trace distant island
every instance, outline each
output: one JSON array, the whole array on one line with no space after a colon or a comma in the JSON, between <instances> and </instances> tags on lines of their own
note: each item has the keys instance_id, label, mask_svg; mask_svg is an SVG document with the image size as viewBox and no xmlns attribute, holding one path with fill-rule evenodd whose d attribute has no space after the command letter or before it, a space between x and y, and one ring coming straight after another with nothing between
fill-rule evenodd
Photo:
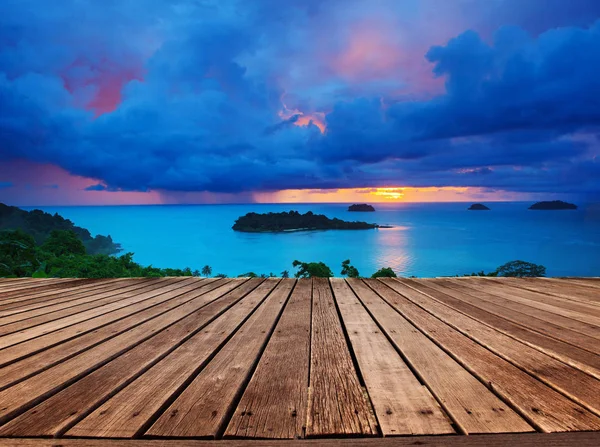
<instances>
[{"instance_id":1,"label":"distant island","mask_svg":"<svg viewBox=\"0 0 600 447\"><path fill-rule=\"evenodd\" d=\"M72 221L64 218L56 213L53 215L37 209L30 211L26 211L16 207L6 205L0 202L0 231L5 230L20 229L32 236L37 244L42 245L54 230L65 230L74 232L81 241L89 254L96 254L113 255L122 251L120 244L113 242L111 236L96 235L94 238L88 230L74 225Z\"/></svg>"},{"instance_id":2,"label":"distant island","mask_svg":"<svg viewBox=\"0 0 600 447\"><path fill-rule=\"evenodd\" d=\"M368 204L354 204L350 206L349 205L348 211L365 212L374 212L375 208L372 206Z\"/></svg>"},{"instance_id":3,"label":"distant island","mask_svg":"<svg viewBox=\"0 0 600 447\"><path fill-rule=\"evenodd\" d=\"M345 221L335 218L331 219L322 214L315 214L309 210L305 215L293 210L289 212L258 214L252 212L238 218L232 227L234 231L258 233L263 232L285 232L319 230L356 230L382 228L390 228L383 226L358 221L352 222Z\"/></svg>"},{"instance_id":4,"label":"distant island","mask_svg":"<svg viewBox=\"0 0 600 447\"><path fill-rule=\"evenodd\" d=\"M482 204L478 203L474 204L473 204L467 209L470 210L490 210L490 208Z\"/></svg>"},{"instance_id":5,"label":"distant island","mask_svg":"<svg viewBox=\"0 0 600 447\"><path fill-rule=\"evenodd\" d=\"M544 201L538 202L529 207L530 210L575 210L578 208L577 205L562 201L558 200L553 201Z\"/></svg>"}]
</instances>

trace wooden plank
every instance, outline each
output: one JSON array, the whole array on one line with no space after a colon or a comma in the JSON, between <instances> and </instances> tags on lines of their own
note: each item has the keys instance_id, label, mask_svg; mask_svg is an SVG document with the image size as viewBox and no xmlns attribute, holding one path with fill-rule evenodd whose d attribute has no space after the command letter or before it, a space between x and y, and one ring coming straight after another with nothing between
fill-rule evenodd
<instances>
[{"instance_id":1,"label":"wooden plank","mask_svg":"<svg viewBox=\"0 0 600 447\"><path fill-rule=\"evenodd\" d=\"M322 278L313 278L312 334L311 341L311 363L308 414L306 436L345 435L373 435L377 433L376 423L372 415L372 410L359 381L345 337L328 281Z\"/></svg>"},{"instance_id":2,"label":"wooden plank","mask_svg":"<svg viewBox=\"0 0 600 447\"><path fill-rule=\"evenodd\" d=\"M464 314L553 357L600 379L600 356L579 348L574 344L570 344L542 334L528 328L528 323L531 323L532 318L522 314L487 303L460 289L455 290L454 285L443 281L423 280L416 281L405 278L405 283ZM585 338L585 336L574 333L577 338ZM516 320L522 324L512 323ZM550 330L544 331L553 334ZM594 339L590 339L594 343Z\"/></svg>"},{"instance_id":3,"label":"wooden plank","mask_svg":"<svg viewBox=\"0 0 600 447\"><path fill-rule=\"evenodd\" d=\"M307 414L308 382L310 354L310 340L312 285L311 279L300 279L297 284L253 375L224 433L225 437L292 439L303 437Z\"/></svg>"},{"instance_id":4,"label":"wooden plank","mask_svg":"<svg viewBox=\"0 0 600 447\"><path fill-rule=\"evenodd\" d=\"M194 313L223 294L237 287L241 282L233 281L224 286L161 315L97 346L15 385L0 392L0 424L4 423L65 388L81 378L102 366L172 325Z\"/></svg>"},{"instance_id":5,"label":"wooden plank","mask_svg":"<svg viewBox=\"0 0 600 447\"><path fill-rule=\"evenodd\" d=\"M105 341L188 302L204 294L212 291L230 282L226 280L209 281L204 282L197 288L189 287L183 288L175 292L157 296L157 301L153 306L76 337L55 345L38 353L1 367L3 373L0 377L0 390L8 387L33 375L49 368ZM14 346L15 356L24 356L22 348L26 344ZM48 335L55 339L61 338L64 334L54 333ZM73 331L73 327L71 327L59 332L68 331Z\"/></svg>"},{"instance_id":6,"label":"wooden plank","mask_svg":"<svg viewBox=\"0 0 600 447\"><path fill-rule=\"evenodd\" d=\"M72 315L118 301L123 299L125 293L135 291L139 293L155 288L157 284L165 284L165 282L157 281L149 281L143 283L133 284L128 286L124 284L122 288L118 286L113 289L103 290L85 297L66 304L64 303L35 310L16 314L6 317L0 317L0 336L5 335L32 327Z\"/></svg>"},{"instance_id":7,"label":"wooden plank","mask_svg":"<svg viewBox=\"0 0 600 447\"><path fill-rule=\"evenodd\" d=\"M374 438L359 438L296 440L221 440L169 439L66 439L20 438L0 439L0 446L7 447L140 447L297 447L402 447L418 445L424 447L511 447L515 446L524 447L597 447L600 442L600 432L571 432L567 433L501 434L495 434L468 436L430 436L408 437Z\"/></svg>"},{"instance_id":8,"label":"wooden plank","mask_svg":"<svg viewBox=\"0 0 600 447\"><path fill-rule=\"evenodd\" d=\"M5 335L0 337L0 346L5 349L8 347L45 335L66 327L74 325L106 314L110 316L114 311L138 304L144 305L144 301L155 295L154 295L159 288L164 291L175 289L188 285L194 285L195 280L191 279L186 280L170 281L164 285L158 282L154 283L152 289L146 289L140 293L136 290L130 292L126 292L118 301L72 315L65 317L14 333Z\"/></svg>"},{"instance_id":9,"label":"wooden plank","mask_svg":"<svg viewBox=\"0 0 600 447\"><path fill-rule=\"evenodd\" d=\"M550 304L565 309L586 314L589 313L597 317L600 315L600 302L591 301L590 297L594 297L600 293L592 291L582 287L583 292L579 291L577 285L568 285L563 282L556 282L541 280L533 278L485 278L496 287L500 286L518 290L525 293L526 297L534 301Z\"/></svg>"},{"instance_id":10,"label":"wooden plank","mask_svg":"<svg viewBox=\"0 0 600 447\"><path fill-rule=\"evenodd\" d=\"M389 285L417 305L483 346L565 395L596 414L600 416L600 381L574 368L520 342L476 320L457 311L428 295L422 293L409 286L405 280L399 280Z\"/></svg>"},{"instance_id":11,"label":"wooden plank","mask_svg":"<svg viewBox=\"0 0 600 447\"><path fill-rule=\"evenodd\" d=\"M540 310L543 310L552 314L590 324L594 330L592 335L600 339L600 317L596 315L584 312L586 310L574 311L560 307L554 303L554 297L523 289L519 287L509 287L492 279L487 279L465 282L470 287L482 287L492 294L497 294L515 302ZM583 306L583 304L573 303L569 306ZM593 306L595 313L597 309Z\"/></svg>"},{"instance_id":12,"label":"wooden plank","mask_svg":"<svg viewBox=\"0 0 600 447\"><path fill-rule=\"evenodd\" d=\"M497 395L506 402L539 431L550 432L581 430L600 430L600 418L497 355L488 350L424 310L391 288L403 285L398 282L388 280L368 281L368 285L372 288L404 317L482 382Z\"/></svg>"},{"instance_id":13,"label":"wooden plank","mask_svg":"<svg viewBox=\"0 0 600 447\"><path fill-rule=\"evenodd\" d=\"M511 284L515 284L528 289L572 300L589 303L598 306L600 305L600 283L588 280L582 280L570 278L566 279L550 278L515 278L510 281Z\"/></svg>"},{"instance_id":14,"label":"wooden plank","mask_svg":"<svg viewBox=\"0 0 600 447\"><path fill-rule=\"evenodd\" d=\"M559 315L537 307L527 305L517 300L511 299L509 295L506 291L498 290L492 292L486 285L488 283L451 278L444 278L445 281L453 282L458 285L477 292L477 296L500 306L511 309L547 322L553 325L565 328L588 336L598 340L599 334L598 326L586 323Z\"/></svg>"},{"instance_id":15,"label":"wooden plank","mask_svg":"<svg viewBox=\"0 0 600 447\"><path fill-rule=\"evenodd\" d=\"M0 310L7 310L13 308L17 308L26 306L40 302L53 304L54 300L69 296L86 291L95 290L125 281L135 282L139 282L147 280L145 277L142 281L140 278L118 278L107 280L80 280L77 284L71 285L61 285L61 287L56 287L43 291L37 291L25 293L23 292L14 292L13 296L3 299L0 303Z\"/></svg>"},{"instance_id":16,"label":"wooden plank","mask_svg":"<svg viewBox=\"0 0 600 447\"><path fill-rule=\"evenodd\" d=\"M293 279L283 279L268 297L202 371L164 412L148 430L145 434L153 436L196 437L214 437L220 435L234 408L236 396L239 396L262 352L295 284Z\"/></svg>"},{"instance_id":17,"label":"wooden plank","mask_svg":"<svg viewBox=\"0 0 600 447\"><path fill-rule=\"evenodd\" d=\"M340 278L334 278L330 281L337 304L367 390L383 435L434 434L446 434L455 432L448 418L428 389L421 385L410 369L358 300L346 282Z\"/></svg>"},{"instance_id":18,"label":"wooden plank","mask_svg":"<svg viewBox=\"0 0 600 447\"><path fill-rule=\"evenodd\" d=\"M208 303L204 300L198 300L196 305L201 304L200 308L159 333L135 346L135 347L29 410L0 427L0 436L23 436L27 435L46 436L59 436L100 405L109 397L117 392L181 346L211 322L224 313L227 319L227 311L245 295L262 281L250 282L249 287L237 288L226 297ZM186 359L192 362L196 359Z\"/></svg>"},{"instance_id":19,"label":"wooden plank","mask_svg":"<svg viewBox=\"0 0 600 447\"><path fill-rule=\"evenodd\" d=\"M133 437L145 431L150 424L168 404L172 396L176 396L206 365L212 354L221 347L263 301L279 282L271 278L261 284L261 280L255 278L234 291L243 289L246 293L258 284L260 285L223 315L174 351L113 397L107 401L66 433L67 436L117 437L122 438Z\"/></svg>"},{"instance_id":20,"label":"wooden plank","mask_svg":"<svg viewBox=\"0 0 600 447\"><path fill-rule=\"evenodd\" d=\"M82 279L48 279L34 280L28 279L27 283L7 287L3 287L0 291L0 304L4 298L11 298L20 294L28 293L27 294L60 288L70 285L75 285L90 280Z\"/></svg>"},{"instance_id":21,"label":"wooden plank","mask_svg":"<svg viewBox=\"0 0 600 447\"><path fill-rule=\"evenodd\" d=\"M534 431L531 426L453 359L393 309L361 280L347 280L364 305L378 322L421 379L443 406L462 433L467 434L481 433L526 432Z\"/></svg>"},{"instance_id":22,"label":"wooden plank","mask_svg":"<svg viewBox=\"0 0 600 447\"><path fill-rule=\"evenodd\" d=\"M51 291L44 294L37 294L30 297L19 300L19 298L13 298L14 302L0 306L0 316L5 316L37 310L43 313L45 308L63 303L66 308L69 302L82 297L99 293L98 291L106 291L120 288L135 284L140 286L159 280L156 278L142 280L138 279L119 279L112 281L106 281L73 288L61 289Z\"/></svg>"}]
</instances>

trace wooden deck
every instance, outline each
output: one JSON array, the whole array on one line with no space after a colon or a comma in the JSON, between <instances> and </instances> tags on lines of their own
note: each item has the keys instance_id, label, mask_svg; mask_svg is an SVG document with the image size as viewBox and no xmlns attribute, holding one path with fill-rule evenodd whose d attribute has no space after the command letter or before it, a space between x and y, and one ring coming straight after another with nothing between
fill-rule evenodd
<instances>
[{"instance_id":1,"label":"wooden deck","mask_svg":"<svg viewBox=\"0 0 600 447\"><path fill-rule=\"evenodd\" d=\"M600 279L503 279L481 278L396 279L223 279L165 278L100 280L0 279L0 445L199 446L253 445L466 445L600 445Z\"/></svg>"}]
</instances>

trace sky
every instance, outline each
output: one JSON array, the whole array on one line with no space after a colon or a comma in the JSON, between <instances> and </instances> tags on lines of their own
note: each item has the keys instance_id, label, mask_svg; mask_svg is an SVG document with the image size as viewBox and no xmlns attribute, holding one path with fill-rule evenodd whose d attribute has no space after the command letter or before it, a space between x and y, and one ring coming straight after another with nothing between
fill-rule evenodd
<instances>
[{"instance_id":1,"label":"sky","mask_svg":"<svg viewBox=\"0 0 600 447\"><path fill-rule=\"evenodd\" d=\"M582 201L600 201L600 0L74 0L28 0L0 1L0 202L16 205L64 205L280 202L481 201L567 198Z\"/></svg>"}]
</instances>

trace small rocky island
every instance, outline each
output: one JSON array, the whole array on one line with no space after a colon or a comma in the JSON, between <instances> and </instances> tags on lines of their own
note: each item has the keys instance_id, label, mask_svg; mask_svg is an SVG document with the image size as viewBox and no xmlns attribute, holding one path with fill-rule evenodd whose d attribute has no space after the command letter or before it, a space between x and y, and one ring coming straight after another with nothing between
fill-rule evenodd
<instances>
[{"instance_id":1,"label":"small rocky island","mask_svg":"<svg viewBox=\"0 0 600 447\"><path fill-rule=\"evenodd\" d=\"M570 203L558 200L552 201L544 201L538 202L529 207L530 210L577 210L577 205Z\"/></svg>"},{"instance_id":2,"label":"small rocky island","mask_svg":"<svg viewBox=\"0 0 600 447\"><path fill-rule=\"evenodd\" d=\"M368 204L354 204L350 206L349 205L348 211L363 212L374 212L375 208L372 206Z\"/></svg>"},{"instance_id":3,"label":"small rocky island","mask_svg":"<svg viewBox=\"0 0 600 447\"><path fill-rule=\"evenodd\" d=\"M285 232L319 230L356 230L382 228L390 228L383 226L358 221L352 222L345 221L335 218L331 219L322 214L315 214L310 211L304 214L294 211L288 212L259 214L252 212L238 218L232 227L234 231L259 233L257 232Z\"/></svg>"},{"instance_id":4,"label":"small rocky island","mask_svg":"<svg viewBox=\"0 0 600 447\"><path fill-rule=\"evenodd\" d=\"M478 203L474 204L473 204L467 209L470 210L490 210L490 208L482 204Z\"/></svg>"}]
</instances>

